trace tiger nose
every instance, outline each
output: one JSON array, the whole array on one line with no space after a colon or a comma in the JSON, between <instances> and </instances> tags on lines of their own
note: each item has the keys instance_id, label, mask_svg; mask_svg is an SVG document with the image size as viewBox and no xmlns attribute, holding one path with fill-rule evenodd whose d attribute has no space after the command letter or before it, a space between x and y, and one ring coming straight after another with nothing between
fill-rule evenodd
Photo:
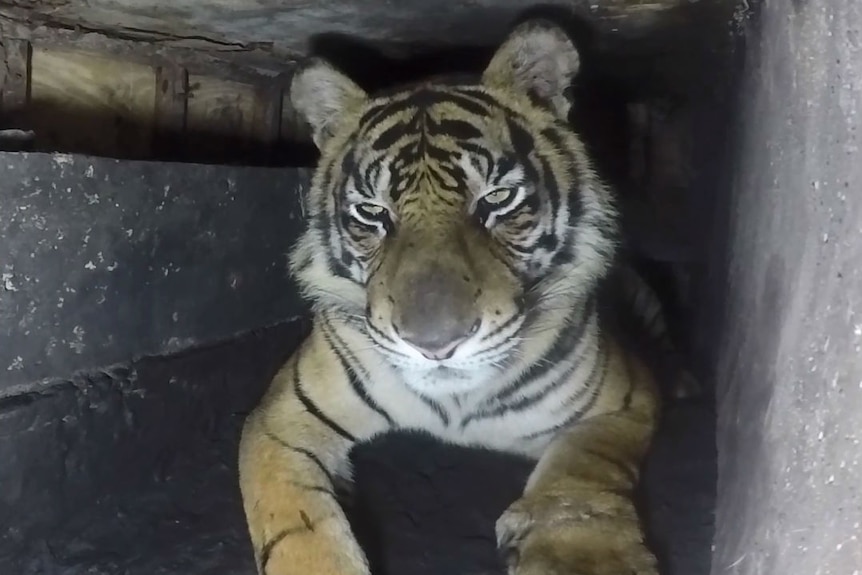
<instances>
[{"instance_id":1,"label":"tiger nose","mask_svg":"<svg viewBox=\"0 0 862 575\"><path fill-rule=\"evenodd\" d=\"M429 272L409 283L409 289L405 290L405 298L400 307L402 312L393 317L393 328L400 338L423 354L427 359L440 360L451 358L458 347L478 331L481 321L470 291L460 278L449 280L442 274Z\"/></svg>"},{"instance_id":2,"label":"tiger nose","mask_svg":"<svg viewBox=\"0 0 862 575\"><path fill-rule=\"evenodd\" d=\"M426 358L434 360L443 360L451 358L459 346L477 332L481 321L477 319L467 327L461 322L450 322L440 330L432 332L424 330L418 333L404 332L402 328L396 330L404 341L416 349Z\"/></svg>"}]
</instances>

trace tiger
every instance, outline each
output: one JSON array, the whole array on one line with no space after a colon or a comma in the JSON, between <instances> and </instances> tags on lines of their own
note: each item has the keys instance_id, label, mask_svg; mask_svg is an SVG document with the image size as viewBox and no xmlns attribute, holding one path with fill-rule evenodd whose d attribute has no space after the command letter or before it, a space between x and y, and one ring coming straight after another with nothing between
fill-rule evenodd
<instances>
[{"instance_id":1,"label":"tiger","mask_svg":"<svg viewBox=\"0 0 862 575\"><path fill-rule=\"evenodd\" d=\"M495 521L495 537L509 575L657 575L659 569L634 500L642 465L654 436L662 402L655 374L641 354L630 351L603 321L599 303L602 282L611 272L620 241L618 208L612 189L598 173L586 146L569 121L571 86L581 67L581 53L565 30L554 22L534 17L513 26L476 78L452 81L436 78L370 94L326 59L310 56L296 68L289 85L289 101L308 128L319 155L305 199L307 227L290 253L290 267L313 315L311 330L273 378L261 401L243 423L239 449L239 487L258 574L370 575L370 566L336 494L336 486L351 479L350 453L354 446L395 430L420 430L444 442L520 455L535 463L521 494Z\"/></svg>"}]
</instances>

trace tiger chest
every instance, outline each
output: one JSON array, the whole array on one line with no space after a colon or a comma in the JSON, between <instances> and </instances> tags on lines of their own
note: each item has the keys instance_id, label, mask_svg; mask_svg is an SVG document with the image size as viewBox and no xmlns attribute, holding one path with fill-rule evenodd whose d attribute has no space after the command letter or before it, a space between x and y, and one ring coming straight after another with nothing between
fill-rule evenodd
<instances>
[{"instance_id":1,"label":"tiger chest","mask_svg":"<svg viewBox=\"0 0 862 575\"><path fill-rule=\"evenodd\" d=\"M480 447L508 453L513 453L537 459L555 436L557 432L571 422L577 410L573 407L567 407L561 399L568 391L570 396L578 391L574 388L583 384L572 380L557 393L550 393L540 398L529 396L513 396L509 402L489 402L487 396L481 393L473 393L442 395L418 394L408 389L406 394L395 408L399 427L421 430L449 443L471 447Z\"/></svg>"}]
</instances>

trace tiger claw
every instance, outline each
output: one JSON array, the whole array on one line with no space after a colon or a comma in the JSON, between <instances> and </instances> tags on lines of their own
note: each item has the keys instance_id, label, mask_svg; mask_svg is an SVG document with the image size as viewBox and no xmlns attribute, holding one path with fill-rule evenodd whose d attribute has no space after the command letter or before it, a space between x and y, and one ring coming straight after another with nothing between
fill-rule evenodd
<instances>
[{"instance_id":1,"label":"tiger claw","mask_svg":"<svg viewBox=\"0 0 862 575\"><path fill-rule=\"evenodd\" d=\"M498 548L501 549L519 544L529 531L530 527L533 523L533 519L529 511L519 508L517 501L498 518L495 526Z\"/></svg>"}]
</instances>

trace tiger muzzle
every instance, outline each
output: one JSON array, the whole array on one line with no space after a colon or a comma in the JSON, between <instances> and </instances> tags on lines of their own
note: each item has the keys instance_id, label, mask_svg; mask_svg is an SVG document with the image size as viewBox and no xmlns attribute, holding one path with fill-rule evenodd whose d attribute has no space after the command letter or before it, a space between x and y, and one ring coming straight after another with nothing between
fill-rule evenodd
<instances>
[{"instance_id":1,"label":"tiger muzzle","mask_svg":"<svg viewBox=\"0 0 862 575\"><path fill-rule=\"evenodd\" d=\"M458 347L478 331L481 321L480 313L475 300L473 287L469 275L457 273L435 265L400 278L403 282L400 287L393 295L395 300L392 318L393 328L400 338L423 354L427 359L442 360L452 357Z\"/></svg>"}]
</instances>

